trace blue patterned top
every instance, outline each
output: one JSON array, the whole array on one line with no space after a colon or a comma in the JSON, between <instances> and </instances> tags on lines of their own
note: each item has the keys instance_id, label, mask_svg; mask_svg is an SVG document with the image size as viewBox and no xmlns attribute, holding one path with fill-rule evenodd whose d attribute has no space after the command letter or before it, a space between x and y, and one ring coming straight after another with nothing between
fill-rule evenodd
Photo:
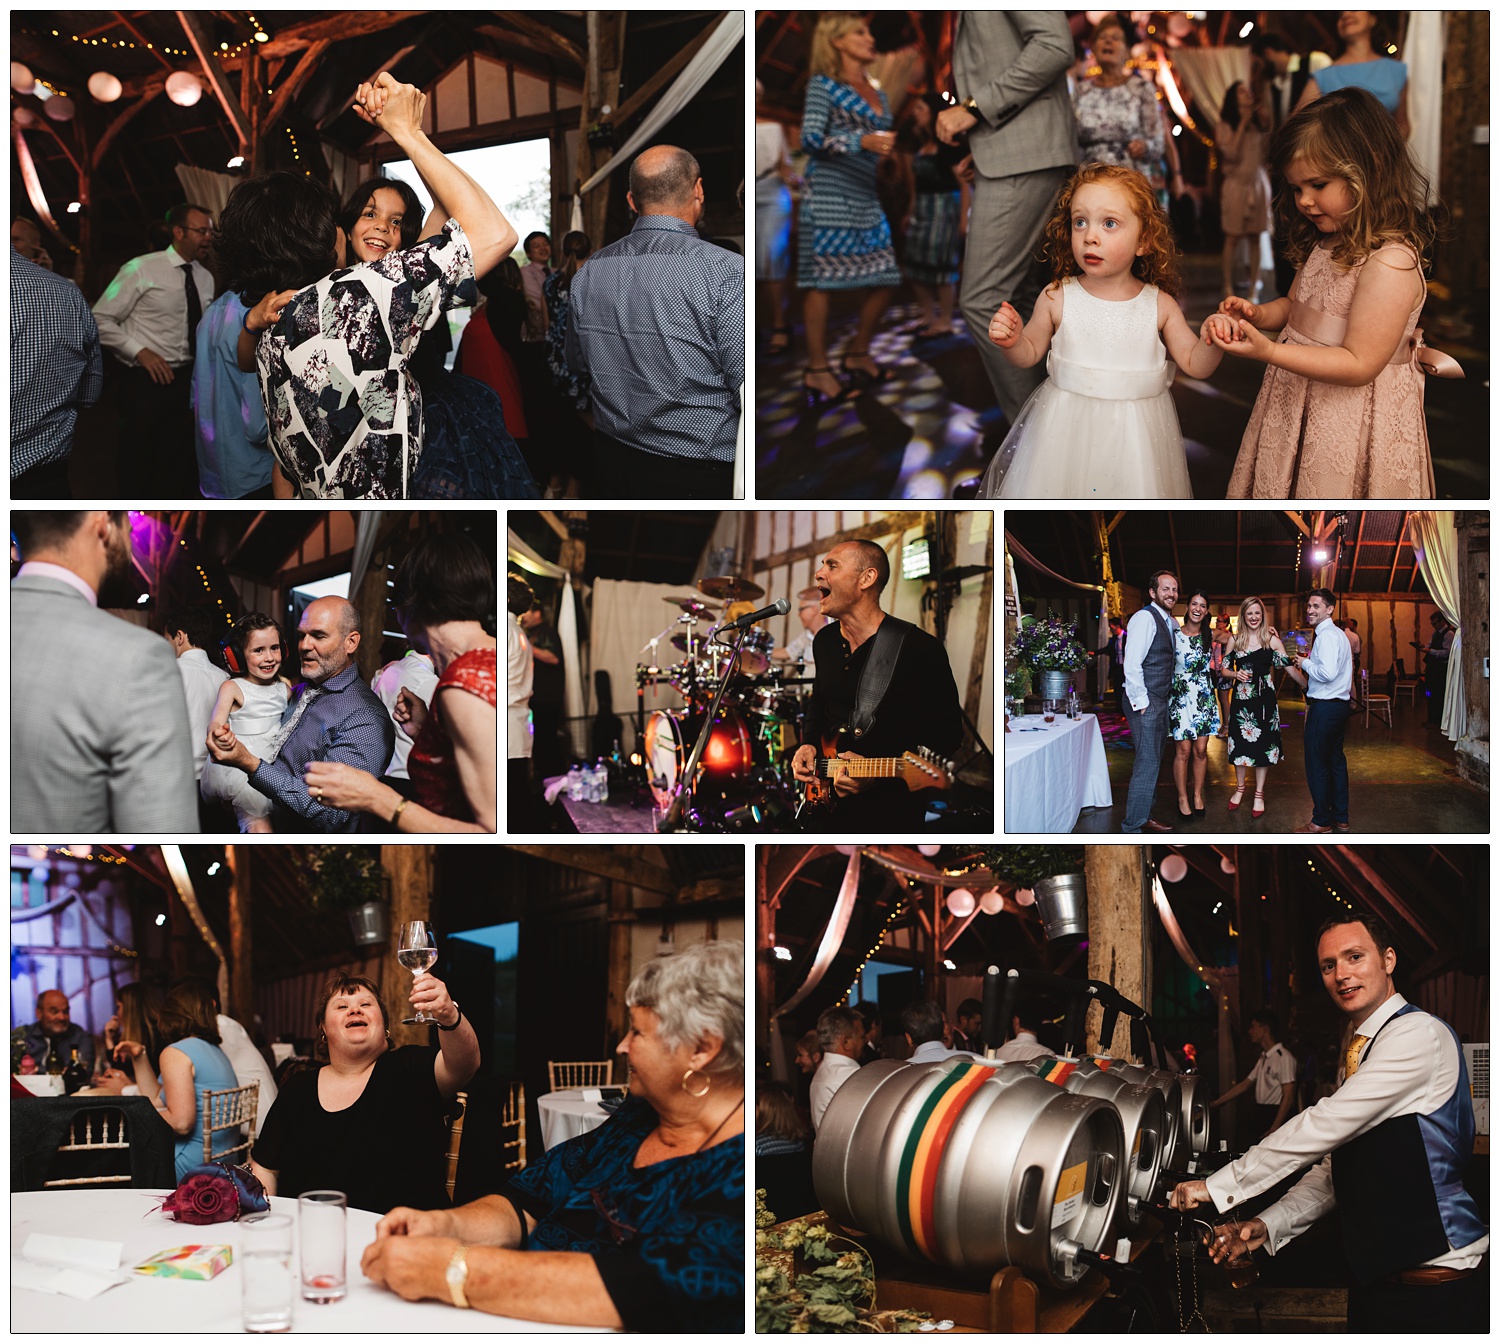
<instances>
[{"instance_id":1,"label":"blue patterned top","mask_svg":"<svg viewBox=\"0 0 1500 1344\"><path fill-rule=\"evenodd\" d=\"M872 108L854 88L825 75L812 75L806 89L801 147L810 155L802 198L798 282L801 288L834 289L900 285L902 277L896 262L889 224L877 194L878 155L860 147L864 135L893 128L887 96L878 89L879 109Z\"/></svg>"},{"instance_id":2,"label":"blue patterned top","mask_svg":"<svg viewBox=\"0 0 1500 1344\"><path fill-rule=\"evenodd\" d=\"M636 1169L631 1165L638 1149L660 1121L646 1102L632 1098L599 1129L558 1146L514 1176L504 1193L538 1221L528 1237L528 1249L590 1253L627 1331L739 1331L743 1328L746 1251L744 1233L744 1143L742 1135L697 1152Z\"/></svg>"},{"instance_id":3,"label":"blue patterned top","mask_svg":"<svg viewBox=\"0 0 1500 1344\"><path fill-rule=\"evenodd\" d=\"M1358 87L1364 89L1379 100L1389 113L1394 116L1399 108L1400 95L1407 82L1408 75L1407 66L1402 62L1383 57L1376 60L1340 65L1334 64L1316 72L1312 77L1321 94L1327 94L1346 87Z\"/></svg>"}]
</instances>

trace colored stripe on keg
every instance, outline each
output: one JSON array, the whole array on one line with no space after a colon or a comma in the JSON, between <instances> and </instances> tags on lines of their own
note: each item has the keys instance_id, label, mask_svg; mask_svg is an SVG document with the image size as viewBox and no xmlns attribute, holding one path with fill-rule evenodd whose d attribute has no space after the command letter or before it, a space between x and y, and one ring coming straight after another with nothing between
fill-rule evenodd
<instances>
[{"instance_id":1,"label":"colored stripe on keg","mask_svg":"<svg viewBox=\"0 0 1500 1344\"><path fill-rule=\"evenodd\" d=\"M1042 1062L1037 1069L1037 1076L1062 1087L1078 1066L1079 1061L1070 1059L1050 1059Z\"/></svg>"},{"instance_id":2,"label":"colored stripe on keg","mask_svg":"<svg viewBox=\"0 0 1500 1344\"><path fill-rule=\"evenodd\" d=\"M931 1259L935 1242L933 1200L937 1171L947 1140L965 1103L997 1070L976 1065L965 1065L945 1075L924 1102L910 1128L903 1149L894 1193L899 1230L905 1243Z\"/></svg>"}]
</instances>

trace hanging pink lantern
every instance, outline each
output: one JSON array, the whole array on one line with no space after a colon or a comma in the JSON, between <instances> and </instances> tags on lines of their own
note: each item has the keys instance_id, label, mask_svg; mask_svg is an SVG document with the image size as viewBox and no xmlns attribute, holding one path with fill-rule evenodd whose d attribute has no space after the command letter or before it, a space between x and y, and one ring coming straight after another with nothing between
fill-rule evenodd
<instances>
[{"instance_id":1,"label":"hanging pink lantern","mask_svg":"<svg viewBox=\"0 0 1500 1344\"><path fill-rule=\"evenodd\" d=\"M1188 873L1188 863L1181 855L1173 853L1168 855L1161 860L1159 871L1164 881L1175 883L1182 881Z\"/></svg>"},{"instance_id":2,"label":"hanging pink lantern","mask_svg":"<svg viewBox=\"0 0 1500 1344\"><path fill-rule=\"evenodd\" d=\"M203 91L202 83L195 75L186 71L175 71L165 80L165 90L171 101L180 106L191 107L201 99Z\"/></svg>"},{"instance_id":3,"label":"hanging pink lantern","mask_svg":"<svg viewBox=\"0 0 1500 1344\"><path fill-rule=\"evenodd\" d=\"M940 845L921 844L917 846L918 852L927 857L932 857L938 854L941 849Z\"/></svg>"},{"instance_id":4,"label":"hanging pink lantern","mask_svg":"<svg viewBox=\"0 0 1500 1344\"><path fill-rule=\"evenodd\" d=\"M28 108L15 106L12 110L12 117L15 124L24 127L34 126L38 122L35 113Z\"/></svg>"},{"instance_id":5,"label":"hanging pink lantern","mask_svg":"<svg viewBox=\"0 0 1500 1344\"><path fill-rule=\"evenodd\" d=\"M949 893L946 899L947 908L954 917L962 919L972 915L977 907L977 902L973 893L964 888L956 888Z\"/></svg>"},{"instance_id":6,"label":"hanging pink lantern","mask_svg":"<svg viewBox=\"0 0 1500 1344\"><path fill-rule=\"evenodd\" d=\"M1035 890L1023 888L1018 890L1015 894L1016 902L1022 907L1035 905Z\"/></svg>"},{"instance_id":7,"label":"hanging pink lantern","mask_svg":"<svg viewBox=\"0 0 1500 1344\"><path fill-rule=\"evenodd\" d=\"M120 80L114 75L106 71L99 71L90 76L87 85L88 90L95 100L102 103L110 103L116 101L122 96L123 86Z\"/></svg>"},{"instance_id":8,"label":"hanging pink lantern","mask_svg":"<svg viewBox=\"0 0 1500 1344\"><path fill-rule=\"evenodd\" d=\"M998 889L993 889L981 895L979 899L979 906L982 912L988 915L996 915L1002 912L1004 905L1004 898Z\"/></svg>"},{"instance_id":9,"label":"hanging pink lantern","mask_svg":"<svg viewBox=\"0 0 1500 1344\"><path fill-rule=\"evenodd\" d=\"M76 114L76 106L73 99L61 96L55 96L47 100L43 105L43 114L54 121L67 122L72 120Z\"/></svg>"},{"instance_id":10,"label":"hanging pink lantern","mask_svg":"<svg viewBox=\"0 0 1500 1344\"><path fill-rule=\"evenodd\" d=\"M35 89L35 80L32 71L25 65L19 62L12 61L10 66L12 90L22 95L31 94Z\"/></svg>"}]
</instances>

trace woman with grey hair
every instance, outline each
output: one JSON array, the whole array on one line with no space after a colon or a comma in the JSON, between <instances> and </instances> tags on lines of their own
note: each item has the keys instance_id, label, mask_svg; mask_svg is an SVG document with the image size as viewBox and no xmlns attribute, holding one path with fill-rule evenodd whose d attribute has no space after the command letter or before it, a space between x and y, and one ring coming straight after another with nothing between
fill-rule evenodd
<instances>
[{"instance_id":1,"label":"woman with grey hair","mask_svg":"<svg viewBox=\"0 0 1500 1344\"><path fill-rule=\"evenodd\" d=\"M743 1324L746 1250L743 1233L744 1153L744 944L736 941L705 943L646 964L627 989L630 1027L617 1049L630 1063L629 1098L601 1128L555 1147L515 1176L501 1192L452 1210L393 1209L380 1223L361 1264L366 1276L410 1300L429 1298L527 1320L654 1331L741 1331Z\"/></svg>"}]
</instances>

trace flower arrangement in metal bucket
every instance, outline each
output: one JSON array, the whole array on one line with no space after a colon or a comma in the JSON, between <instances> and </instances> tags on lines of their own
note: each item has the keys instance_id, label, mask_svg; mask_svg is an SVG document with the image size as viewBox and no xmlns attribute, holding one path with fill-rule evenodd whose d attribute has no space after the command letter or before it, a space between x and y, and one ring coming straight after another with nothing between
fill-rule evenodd
<instances>
[{"instance_id":1,"label":"flower arrangement in metal bucket","mask_svg":"<svg viewBox=\"0 0 1500 1344\"><path fill-rule=\"evenodd\" d=\"M1069 671L1085 666L1088 655L1078 637L1076 625L1050 613L1046 618L1024 617L1016 637L1014 649L1017 660L1039 671Z\"/></svg>"}]
</instances>

